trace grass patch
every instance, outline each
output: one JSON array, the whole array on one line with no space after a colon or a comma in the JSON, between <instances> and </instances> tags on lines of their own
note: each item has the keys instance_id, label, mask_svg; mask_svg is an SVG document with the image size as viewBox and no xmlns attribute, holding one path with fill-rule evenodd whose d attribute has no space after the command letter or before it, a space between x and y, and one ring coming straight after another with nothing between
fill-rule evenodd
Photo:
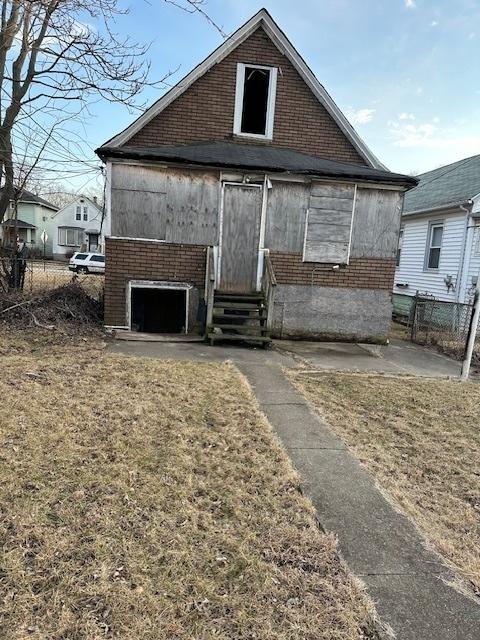
<instances>
[{"instance_id":1,"label":"grass patch","mask_svg":"<svg viewBox=\"0 0 480 640\"><path fill-rule=\"evenodd\" d=\"M361 588L338 557L334 538L319 531L311 503L300 494L297 476L255 404L247 384L237 370L228 364L179 363L123 357L105 352L101 344L87 339L57 345L47 333L48 345L22 331L21 336L11 333L1 337L2 371L0 390L4 401L0 410L0 537L3 551L0 568L0 636L11 639L86 640L117 638L124 640L174 639L349 640L371 637L372 609Z\"/></svg>"},{"instance_id":2,"label":"grass patch","mask_svg":"<svg viewBox=\"0 0 480 640\"><path fill-rule=\"evenodd\" d=\"M461 384L452 381L391 378L367 375L340 374L306 377L293 374L293 380L326 419L404 512L411 517L430 542L476 593L480 596L480 436L479 423L480 387L475 384Z\"/></svg>"}]
</instances>

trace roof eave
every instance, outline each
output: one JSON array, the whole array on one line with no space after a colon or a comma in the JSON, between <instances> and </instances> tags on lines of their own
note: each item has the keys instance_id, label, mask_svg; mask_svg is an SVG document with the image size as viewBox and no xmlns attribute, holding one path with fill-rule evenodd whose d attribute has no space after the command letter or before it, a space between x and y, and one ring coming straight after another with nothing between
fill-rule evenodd
<instances>
[{"instance_id":1,"label":"roof eave","mask_svg":"<svg viewBox=\"0 0 480 640\"><path fill-rule=\"evenodd\" d=\"M404 211L401 217L406 216L421 215L430 213L434 213L451 209L460 208L467 205L471 204L471 198L467 199L462 199L462 200L444 204L434 207L432 207L410 211Z\"/></svg>"},{"instance_id":2,"label":"roof eave","mask_svg":"<svg viewBox=\"0 0 480 640\"><path fill-rule=\"evenodd\" d=\"M101 147L95 151L104 161L115 159L142 161L161 164L167 166L179 166L223 171L228 170L235 171L241 170L251 172L269 172L288 175L303 175L313 177L342 179L366 183L383 183L398 186L408 190L416 185L409 183L410 178L395 174L391 176L362 176L332 171L319 172L314 170L296 169L286 169L268 165L260 166L252 166L247 164L197 161L191 159L187 160L180 157L152 157L151 155L138 153L133 156L121 148Z\"/></svg>"}]
</instances>

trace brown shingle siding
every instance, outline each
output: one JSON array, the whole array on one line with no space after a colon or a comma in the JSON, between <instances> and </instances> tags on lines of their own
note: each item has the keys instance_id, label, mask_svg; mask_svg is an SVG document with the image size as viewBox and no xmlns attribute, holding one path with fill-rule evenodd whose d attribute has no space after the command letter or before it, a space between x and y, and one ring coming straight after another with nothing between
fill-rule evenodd
<instances>
[{"instance_id":1,"label":"brown shingle siding","mask_svg":"<svg viewBox=\"0 0 480 640\"><path fill-rule=\"evenodd\" d=\"M147 145L185 143L212 140L227 140L253 144L272 144L276 146L289 148L329 159L366 165L366 163L317 99L291 63L275 46L263 29L259 28L247 39L218 64L213 67L128 141L127 145ZM278 72L273 141L266 142L233 135L236 76L238 62L278 67Z\"/></svg>"}]
</instances>

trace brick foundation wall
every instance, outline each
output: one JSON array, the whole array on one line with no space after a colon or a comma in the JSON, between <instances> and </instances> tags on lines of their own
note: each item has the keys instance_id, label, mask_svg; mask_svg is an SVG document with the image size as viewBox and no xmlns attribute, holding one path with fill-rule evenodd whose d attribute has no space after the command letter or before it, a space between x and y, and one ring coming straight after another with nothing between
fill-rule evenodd
<instances>
[{"instance_id":1,"label":"brick foundation wall","mask_svg":"<svg viewBox=\"0 0 480 640\"><path fill-rule=\"evenodd\" d=\"M395 268L395 258L375 258L365 257L352 259L349 265L342 266L337 270L333 270L332 265L303 262L301 254L293 253L271 252L270 255L274 269L275 275L279 284L354 288L377 289L391 291L393 287Z\"/></svg>"},{"instance_id":2,"label":"brick foundation wall","mask_svg":"<svg viewBox=\"0 0 480 640\"><path fill-rule=\"evenodd\" d=\"M236 141L245 144L268 144L279 147L284 147L334 160L366 165L365 160L359 154L309 88L288 59L274 45L263 29L259 28L230 54L201 77L163 111L148 123L128 141L126 145L150 145L184 143L212 140ZM244 137L233 136L233 128L237 63L258 64L279 68L274 123L273 141L264 142Z\"/></svg>"},{"instance_id":3,"label":"brick foundation wall","mask_svg":"<svg viewBox=\"0 0 480 640\"><path fill-rule=\"evenodd\" d=\"M113 326L124 326L126 309L126 283L130 280L154 280L190 283L203 290L205 279L206 253L206 247L202 245L170 244L165 243L107 238L106 243L105 304L105 324Z\"/></svg>"}]
</instances>

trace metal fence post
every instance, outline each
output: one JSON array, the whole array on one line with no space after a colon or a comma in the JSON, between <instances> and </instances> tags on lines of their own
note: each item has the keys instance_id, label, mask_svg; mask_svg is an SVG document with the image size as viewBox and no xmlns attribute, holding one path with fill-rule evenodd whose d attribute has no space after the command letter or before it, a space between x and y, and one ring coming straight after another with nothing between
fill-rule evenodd
<instances>
[{"instance_id":1,"label":"metal fence post","mask_svg":"<svg viewBox=\"0 0 480 640\"><path fill-rule=\"evenodd\" d=\"M476 287L472 314L469 329L467 336L466 346L464 358L462 366L461 377L461 381L467 381L469 376L472 357L474 349L480 314L480 278Z\"/></svg>"}]
</instances>

